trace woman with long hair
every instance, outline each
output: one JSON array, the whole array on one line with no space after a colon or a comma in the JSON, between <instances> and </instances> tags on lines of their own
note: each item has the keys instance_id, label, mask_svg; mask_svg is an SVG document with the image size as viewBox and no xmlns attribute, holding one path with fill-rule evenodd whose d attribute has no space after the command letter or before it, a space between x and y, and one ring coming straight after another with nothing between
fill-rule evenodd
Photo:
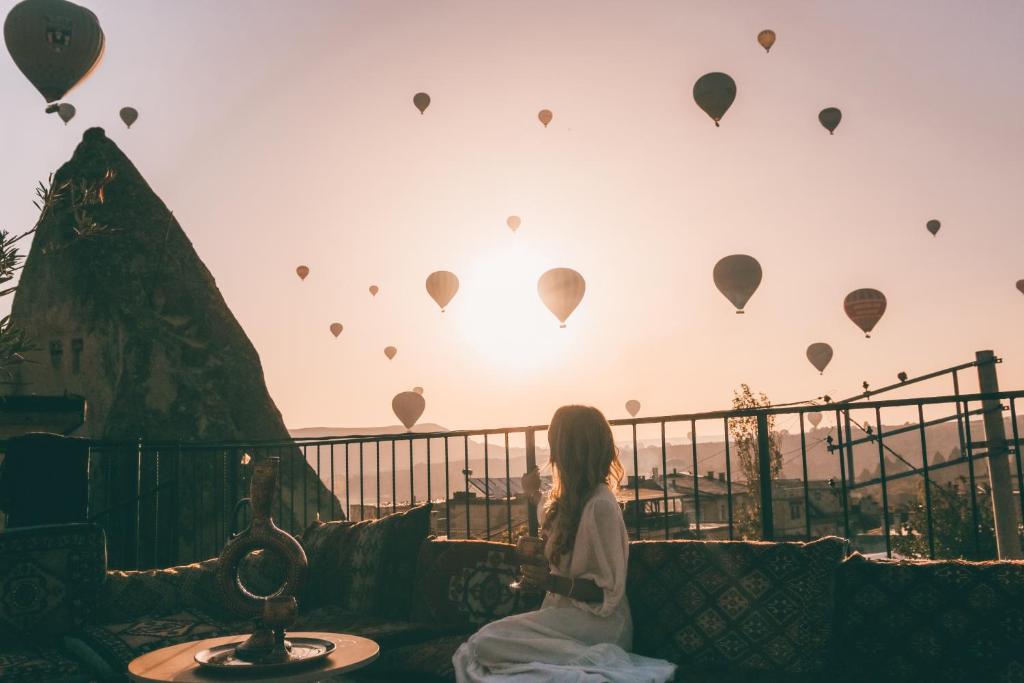
<instances>
[{"instance_id":1,"label":"woman with long hair","mask_svg":"<svg viewBox=\"0 0 1024 683\"><path fill-rule=\"evenodd\" d=\"M672 679L676 666L664 661L631 654L633 626L625 591L629 541L626 528L615 494L623 473L609 424L599 410L585 406L564 406L555 412L548 431L553 486L541 495L539 471L535 468L523 477L524 490L539 507L544 555L540 562L530 563L525 557L522 570L526 583L547 592L540 610L516 615L485 625L458 649L453 658L457 683L598 683L661 683Z\"/></svg>"}]
</instances>

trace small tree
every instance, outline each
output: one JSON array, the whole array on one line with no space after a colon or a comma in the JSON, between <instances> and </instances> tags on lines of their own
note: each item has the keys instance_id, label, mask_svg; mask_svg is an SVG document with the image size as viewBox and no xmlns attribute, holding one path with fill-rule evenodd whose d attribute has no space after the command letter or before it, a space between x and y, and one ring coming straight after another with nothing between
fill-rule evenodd
<instances>
[{"instance_id":1,"label":"small tree","mask_svg":"<svg viewBox=\"0 0 1024 683\"><path fill-rule=\"evenodd\" d=\"M992 559L996 557L996 548L991 493L988 484L979 485L976 494L978 524L977 547L972 529L974 522L968 478L961 477L944 485L933 482L931 489L931 512L933 539L936 558L963 558L977 560ZM893 539L894 550L911 557L929 558L928 525L928 513L925 502L923 481L919 487L916 503L911 504L907 520L901 535Z\"/></svg>"},{"instance_id":2,"label":"small tree","mask_svg":"<svg viewBox=\"0 0 1024 683\"><path fill-rule=\"evenodd\" d=\"M761 533L760 466L758 460L758 430L756 417L747 417L733 418L729 420L729 436L734 445L742 476L747 480L750 504L740 508L736 525L741 536L745 538L758 538ZM768 397L762 393L755 395L748 385L744 383L734 393L732 404L734 410L744 410L770 407L771 403ZM769 466L770 477L773 481L781 475L782 461L779 432L775 430L775 420L773 415L768 415Z\"/></svg>"}]
</instances>

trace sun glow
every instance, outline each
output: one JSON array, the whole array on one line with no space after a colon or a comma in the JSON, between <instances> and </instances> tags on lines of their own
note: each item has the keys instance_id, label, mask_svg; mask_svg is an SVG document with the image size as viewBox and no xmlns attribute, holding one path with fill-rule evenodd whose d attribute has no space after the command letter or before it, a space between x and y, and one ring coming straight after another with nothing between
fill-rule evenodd
<instances>
[{"instance_id":1,"label":"sun glow","mask_svg":"<svg viewBox=\"0 0 1024 683\"><path fill-rule=\"evenodd\" d=\"M569 329L560 329L558 321L547 309L537 295L537 280L546 268L543 259L520 240L513 239L511 244L482 253L466 271L463 306L468 314L462 318L460 338L470 352L489 368L503 375L520 375L550 367L565 351L572 333Z\"/></svg>"}]
</instances>

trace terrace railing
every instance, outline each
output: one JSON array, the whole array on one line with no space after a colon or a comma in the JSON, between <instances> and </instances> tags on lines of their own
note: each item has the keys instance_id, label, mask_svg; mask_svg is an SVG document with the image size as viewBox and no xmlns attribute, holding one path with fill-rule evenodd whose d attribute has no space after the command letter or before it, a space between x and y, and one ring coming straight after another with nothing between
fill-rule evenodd
<instances>
[{"instance_id":1,"label":"terrace railing","mask_svg":"<svg viewBox=\"0 0 1024 683\"><path fill-rule=\"evenodd\" d=\"M1018 406L1024 390L960 394L957 374L972 366L985 373L998 362L993 355L943 372L954 376L953 394L878 401L879 389L837 402L825 399L794 404L611 421L628 476L618 494L632 538L810 539L827 534L843 535L864 552L923 556L1020 557L1020 509L1024 504ZM547 425L490 429L222 443L93 442L91 449L89 517L107 529L111 567L157 568L216 556L229 536L247 524L246 496L253 462L269 455L282 457L282 485L274 507L279 525L296 534L315 521L374 519L428 501L433 502L435 535L512 541L521 534L537 534L537 511L524 500L519 480L523 473L548 459L543 440ZM959 454L947 460L929 454L929 442L948 444L951 437ZM812 415L821 415L832 424L810 428ZM783 433L782 422L796 426L792 434ZM700 471L714 465L719 476ZM992 474L978 471L983 460ZM885 390L915 383L909 379ZM854 475L860 466L869 476Z\"/></svg>"}]
</instances>

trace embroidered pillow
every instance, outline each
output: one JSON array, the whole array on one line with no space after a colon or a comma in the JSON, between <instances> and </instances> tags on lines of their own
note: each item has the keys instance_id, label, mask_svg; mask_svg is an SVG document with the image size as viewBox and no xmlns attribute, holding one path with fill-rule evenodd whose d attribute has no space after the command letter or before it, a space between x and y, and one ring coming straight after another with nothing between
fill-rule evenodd
<instances>
[{"instance_id":1,"label":"embroidered pillow","mask_svg":"<svg viewBox=\"0 0 1024 683\"><path fill-rule=\"evenodd\" d=\"M833 629L836 575L847 545L843 539L830 537L809 543L720 542L714 541L643 541L631 543L627 589L634 620L634 642L637 653L667 659L679 665L681 671L692 670L739 672L807 673L823 669L829 656Z\"/></svg>"},{"instance_id":2,"label":"embroidered pillow","mask_svg":"<svg viewBox=\"0 0 1024 683\"><path fill-rule=\"evenodd\" d=\"M304 533L301 540L311 566L303 599L309 606L338 605L353 614L390 618L407 618L411 606L416 557L430 530L430 503L372 521L313 523Z\"/></svg>"},{"instance_id":3,"label":"embroidered pillow","mask_svg":"<svg viewBox=\"0 0 1024 683\"><path fill-rule=\"evenodd\" d=\"M82 523L19 528L0 532L0 641L16 635L63 635L74 629L84 621L104 582L106 566L105 532L98 525Z\"/></svg>"}]
</instances>

